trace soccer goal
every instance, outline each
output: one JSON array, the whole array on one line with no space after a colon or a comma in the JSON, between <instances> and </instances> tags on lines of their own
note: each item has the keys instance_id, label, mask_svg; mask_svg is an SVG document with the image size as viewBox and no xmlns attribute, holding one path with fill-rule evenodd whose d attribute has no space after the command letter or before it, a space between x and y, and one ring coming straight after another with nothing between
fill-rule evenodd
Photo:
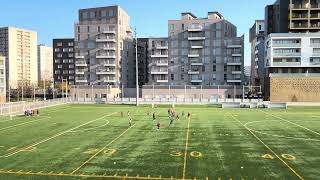
<instances>
[{"instance_id":1,"label":"soccer goal","mask_svg":"<svg viewBox=\"0 0 320 180\"><path fill-rule=\"evenodd\" d=\"M283 109L287 109L287 103L277 103L271 102L268 104L268 108Z\"/></svg>"},{"instance_id":2,"label":"soccer goal","mask_svg":"<svg viewBox=\"0 0 320 180\"><path fill-rule=\"evenodd\" d=\"M240 102L223 102L222 104L222 108L240 108Z\"/></svg>"}]
</instances>

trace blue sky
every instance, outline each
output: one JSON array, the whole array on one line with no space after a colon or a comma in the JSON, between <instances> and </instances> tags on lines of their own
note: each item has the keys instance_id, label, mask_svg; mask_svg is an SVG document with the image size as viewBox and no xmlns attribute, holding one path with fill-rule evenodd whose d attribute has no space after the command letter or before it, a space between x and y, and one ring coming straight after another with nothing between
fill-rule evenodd
<instances>
[{"instance_id":1,"label":"blue sky","mask_svg":"<svg viewBox=\"0 0 320 180\"><path fill-rule=\"evenodd\" d=\"M0 22L0 26L12 26L30 29L38 32L38 44L43 43L51 46L53 38L73 37L73 26L77 19L78 9L93 7L115 5L119 5L128 12L131 17L131 25L137 28L139 37L146 36L167 36L167 21L170 19L179 19L182 11L190 11L199 17L205 17L208 11L218 11L223 14L225 18L234 24L238 27L238 35L245 34L245 62L248 66L250 62L250 45L248 41L248 33L249 29L253 24L255 19L264 19L264 8L267 4L271 4L276 0L11 0L1 1Z\"/></svg>"}]
</instances>

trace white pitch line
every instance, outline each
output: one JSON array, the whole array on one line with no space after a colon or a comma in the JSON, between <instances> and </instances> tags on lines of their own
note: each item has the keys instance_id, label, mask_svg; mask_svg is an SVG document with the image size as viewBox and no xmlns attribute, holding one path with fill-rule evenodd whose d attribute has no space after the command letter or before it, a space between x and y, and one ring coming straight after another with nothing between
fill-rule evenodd
<instances>
[{"instance_id":1,"label":"white pitch line","mask_svg":"<svg viewBox=\"0 0 320 180\"><path fill-rule=\"evenodd\" d=\"M290 121L283 118L270 113L264 112L266 111L259 110L266 114L268 114L274 117L289 123L295 125L308 131L318 135L320 136L320 133L312 130L308 128L298 124Z\"/></svg>"},{"instance_id":2,"label":"white pitch line","mask_svg":"<svg viewBox=\"0 0 320 180\"><path fill-rule=\"evenodd\" d=\"M254 132L257 133L265 135L270 136L281 138L292 139L300 140L311 141L315 141L320 142L320 139L305 138L301 137L299 137L285 136L279 135L266 133L256 130L253 129L248 127L248 124L250 124L264 122L270 122L268 121L272 122L277 121L279 120L268 120L264 121L253 121L245 123L244 126Z\"/></svg>"},{"instance_id":3,"label":"white pitch line","mask_svg":"<svg viewBox=\"0 0 320 180\"><path fill-rule=\"evenodd\" d=\"M106 120L106 123L102 125L96 127L84 129L83 130L79 130L71 131L71 133L82 132L84 132L90 130L96 129L107 126L110 122L109 120Z\"/></svg>"},{"instance_id":4,"label":"white pitch line","mask_svg":"<svg viewBox=\"0 0 320 180\"><path fill-rule=\"evenodd\" d=\"M23 148L21 148L14 152L10 153L6 155L0 156L0 158L9 157L26 150L27 149L31 148L43 143L60 136L65 134L76 129L91 123L99 120L112 115L116 113L115 111L114 113L108 114L110 115L105 115L101 117L96 119L82 124L75 127L59 133L48 138L44 139L39 142L35 143Z\"/></svg>"},{"instance_id":5,"label":"white pitch line","mask_svg":"<svg viewBox=\"0 0 320 180\"><path fill-rule=\"evenodd\" d=\"M30 121L18 124L6 127L0 129L0 131L8 129L15 127L20 126L34 122L39 121L44 119L48 119L52 117L45 117L43 118L42 118Z\"/></svg>"},{"instance_id":6,"label":"white pitch line","mask_svg":"<svg viewBox=\"0 0 320 180\"><path fill-rule=\"evenodd\" d=\"M129 130L135 126L137 124L135 124L131 126L124 131L118 136L102 148L96 153L92 156L86 161L83 163L77 168L70 173L71 174L73 174L79 170L89 162L93 159L104 150L113 143L121 137Z\"/></svg>"},{"instance_id":7,"label":"white pitch line","mask_svg":"<svg viewBox=\"0 0 320 180\"><path fill-rule=\"evenodd\" d=\"M266 144L255 134L248 128L245 126L244 125L240 120L235 117L236 116L231 115L232 118L239 123L246 129L261 143L272 153L285 165L301 180L304 180L304 178L296 171L287 163L276 153Z\"/></svg>"}]
</instances>

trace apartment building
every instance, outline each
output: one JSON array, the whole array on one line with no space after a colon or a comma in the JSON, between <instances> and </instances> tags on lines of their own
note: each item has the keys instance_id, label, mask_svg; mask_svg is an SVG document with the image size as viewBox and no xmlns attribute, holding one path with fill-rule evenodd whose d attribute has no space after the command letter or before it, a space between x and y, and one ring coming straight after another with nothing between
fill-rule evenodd
<instances>
[{"instance_id":1,"label":"apartment building","mask_svg":"<svg viewBox=\"0 0 320 180\"><path fill-rule=\"evenodd\" d=\"M266 31L266 35L269 35L271 33L284 33L291 32L295 33L300 32L319 32L320 28L320 0L277 0L274 4L266 6L265 11L265 26L267 27Z\"/></svg>"},{"instance_id":2,"label":"apartment building","mask_svg":"<svg viewBox=\"0 0 320 180\"><path fill-rule=\"evenodd\" d=\"M265 65L268 69L268 73L320 73L320 33L277 33L275 34L270 34L266 41L266 63Z\"/></svg>"},{"instance_id":3,"label":"apartment building","mask_svg":"<svg viewBox=\"0 0 320 180\"><path fill-rule=\"evenodd\" d=\"M219 12L209 12L207 17L203 18L198 18L193 14L189 12L181 13L181 19L177 20L169 20L168 44L169 48L169 68L168 75L169 84L174 85L242 85L244 78L243 70L244 66L244 52L243 47L244 41L244 37L237 37L237 27L225 19Z\"/></svg>"},{"instance_id":4,"label":"apartment building","mask_svg":"<svg viewBox=\"0 0 320 180\"><path fill-rule=\"evenodd\" d=\"M76 71L75 70L74 49L74 39L72 38L67 38L63 39L53 39L53 64L52 68L55 87L58 84L62 83L63 80L67 80L68 84L70 85L74 85L75 83L75 75ZM80 65L82 64L78 64L76 65Z\"/></svg>"},{"instance_id":5,"label":"apartment building","mask_svg":"<svg viewBox=\"0 0 320 180\"><path fill-rule=\"evenodd\" d=\"M254 24L250 29L249 34L249 41L251 44L251 79L250 81L253 86L262 86L263 89L264 82L265 66L264 67L265 47L265 24L264 20L256 20Z\"/></svg>"},{"instance_id":6,"label":"apartment building","mask_svg":"<svg viewBox=\"0 0 320 180\"><path fill-rule=\"evenodd\" d=\"M137 41L138 42L137 46L138 64L138 78L139 86L141 87L146 84L147 84L149 80L148 73L149 68L148 65L149 65L148 62L148 50L149 44L148 46L149 39L147 38L138 38ZM135 65L134 66L135 68Z\"/></svg>"},{"instance_id":7,"label":"apartment building","mask_svg":"<svg viewBox=\"0 0 320 180\"><path fill-rule=\"evenodd\" d=\"M126 65L133 59L133 52L132 54L133 44L132 31L130 27L130 18L126 12L118 6L111 6L107 7L84 9L79 10L79 22L75 24L75 54L76 74L75 81L77 85L109 85L113 87L122 87L122 82L127 85L127 69Z\"/></svg>"},{"instance_id":8,"label":"apartment building","mask_svg":"<svg viewBox=\"0 0 320 180\"><path fill-rule=\"evenodd\" d=\"M53 48L43 44L39 44L41 45L38 45L38 81L52 81L53 77Z\"/></svg>"},{"instance_id":9,"label":"apartment building","mask_svg":"<svg viewBox=\"0 0 320 180\"><path fill-rule=\"evenodd\" d=\"M5 103L6 101L6 82L5 65L5 57L0 55L0 103Z\"/></svg>"},{"instance_id":10,"label":"apartment building","mask_svg":"<svg viewBox=\"0 0 320 180\"><path fill-rule=\"evenodd\" d=\"M33 31L29 30L12 27L5 27L0 29L0 52L6 59L5 63L6 71L6 87L9 87L13 89L17 89L18 87L34 85L38 85L38 69L37 46L37 33Z\"/></svg>"},{"instance_id":11,"label":"apartment building","mask_svg":"<svg viewBox=\"0 0 320 180\"><path fill-rule=\"evenodd\" d=\"M169 58L168 51L168 38L162 38L158 37L160 38L148 38L148 84L151 85L168 85L169 81L169 70L168 72L169 66L169 61L168 56Z\"/></svg>"}]
</instances>

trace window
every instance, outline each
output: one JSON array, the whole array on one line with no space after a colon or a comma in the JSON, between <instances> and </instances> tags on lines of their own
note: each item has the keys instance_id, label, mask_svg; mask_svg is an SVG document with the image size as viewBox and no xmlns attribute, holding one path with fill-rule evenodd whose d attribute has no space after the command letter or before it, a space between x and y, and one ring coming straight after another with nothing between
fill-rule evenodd
<instances>
[{"instance_id":1,"label":"window","mask_svg":"<svg viewBox=\"0 0 320 180\"><path fill-rule=\"evenodd\" d=\"M60 59L55 59L55 63L60 63Z\"/></svg>"},{"instance_id":2,"label":"window","mask_svg":"<svg viewBox=\"0 0 320 180\"><path fill-rule=\"evenodd\" d=\"M80 33L81 33L80 29L81 29L79 25L77 28L77 32ZM79 39L80 39L80 38L79 37Z\"/></svg>"},{"instance_id":3,"label":"window","mask_svg":"<svg viewBox=\"0 0 320 180\"><path fill-rule=\"evenodd\" d=\"M55 48L54 52L55 51L56 52L60 52L60 49L59 48Z\"/></svg>"},{"instance_id":4,"label":"window","mask_svg":"<svg viewBox=\"0 0 320 180\"><path fill-rule=\"evenodd\" d=\"M62 58L62 54L60 53L56 55L58 56L56 57Z\"/></svg>"},{"instance_id":5,"label":"window","mask_svg":"<svg viewBox=\"0 0 320 180\"><path fill-rule=\"evenodd\" d=\"M174 24L171 24L170 26L170 30L173 31L174 31Z\"/></svg>"},{"instance_id":6,"label":"window","mask_svg":"<svg viewBox=\"0 0 320 180\"><path fill-rule=\"evenodd\" d=\"M72 58L70 57L74 57L74 54L73 53L69 53L68 56L68 57Z\"/></svg>"},{"instance_id":7,"label":"window","mask_svg":"<svg viewBox=\"0 0 320 180\"><path fill-rule=\"evenodd\" d=\"M216 72L216 65L213 65L213 72Z\"/></svg>"},{"instance_id":8,"label":"window","mask_svg":"<svg viewBox=\"0 0 320 180\"><path fill-rule=\"evenodd\" d=\"M71 63L69 66L70 69L73 69L74 67L73 63L72 65Z\"/></svg>"},{"instance_id":9,"label":"window","mask_svg":"<svg viewBox=\"0 0 320 180\"><path fill-rule=\"evenodd\" d=\"M174 74L171 74L171 80L174 80Z\"/></svg>"},{"instance_id":10,"label":"window","mask_svg":"<svg viewBox=\"0 0 320 180\"><path fill-rule=\"evenodd\" d=\"M110 10L109 11L109 15L110 17L114 16L114 10L112 9Z\"/></svg>"},{"instance_id":11,"label":"window","mask_svg":"<svg viewBox=\"0 0 320 180\"><path fill-rule=\"evenodd\" d=\"M184 24L182 24L182 30L186 29L185 28Z\"/></svg>"},{"instance_id":12,"label":"window","mask_svg":"<svg viewBox=\"0 0 320 180\"><path fill-rule=\"evenodd\" d=\"M58 67L57 65L58 69L62 69L62 65L58 65Z\"/></svg>"},{"instance_id":13,"label":"window","mask_svg":"<svg viewBox=\"0 0 320 180\"><path fill-rule=\"evenodd\" d=\"M68 63L69 62L68 59L63 59L63 63Z\"/></svg>"},{"instance_id":14,"label":"window","mask_svg":"<svg viewBox=\"0 0 320 180\"><path fill-rule=\"evenodd\" d=\"M55 74L60 74L60 70L55 70Z\"/></svg>"},{"instance_id":15,"label":"window","mask_svg":"<svg viewBox=\"0 0 320 180\"><path fill-rule=\"evenodd\" d=\"M69 46L71 47L75 45L74 44L73 42L69 42L68 45Z\"/></svg>"},{"instance_id":16,"label":"window","mask_svg":"<svg viewBox=\"0 0 320 180\"><path fill-rule=\"evenodd\" d=\"M73 59L69 59L69 63L73 63L75 61Z\"/></svg>"},{"instance_id":17,"label":"window","mask_svg":"<svg viewBox=\"0 0 320 180\"><path fill-rule=\"evenodd\" d=\"M59 47L63 46L62 45L62 42L58 42L57 45Z\"/></svg>"}]
</instances>

